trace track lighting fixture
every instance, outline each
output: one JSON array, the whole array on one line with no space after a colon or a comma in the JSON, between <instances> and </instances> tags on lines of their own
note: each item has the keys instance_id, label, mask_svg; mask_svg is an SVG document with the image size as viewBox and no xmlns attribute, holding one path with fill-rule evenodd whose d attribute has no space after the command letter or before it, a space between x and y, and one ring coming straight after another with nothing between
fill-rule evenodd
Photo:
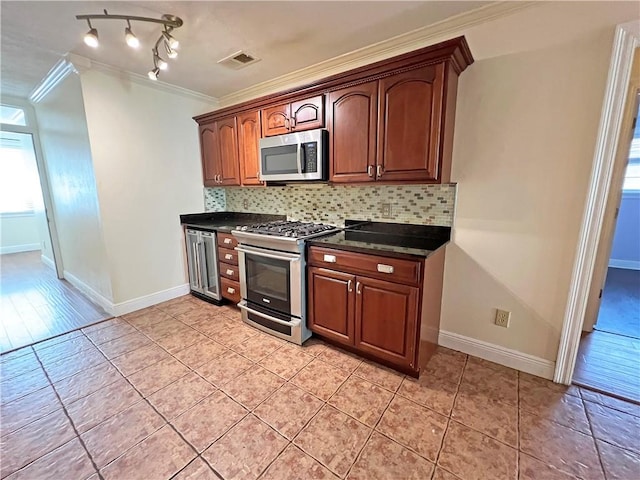
<instances>
[{"instance_id":1,"label":"track lighting fixture","mask_svg":"<svg viewBox=\"0 0 640 480\"><path fill-rule=\"evenodd\" d=\"M101 19L114 20L125 20L127 24L125 31L125 40L128 45L133 48L137 48L141 45L139 40L132 30L130 22L134 21L156 23L163 25L163 29L159 37L152 48L153 60L153 69L147 73L150 80L157 80L161 70L167 70L168 64L163 58L159 56L158 49L160 43L163 43L169 59L175 59L179 53L175 50L179 47L179 41L170 34L173 30L182 26L184 22L179 17L172 15L165 14L159 19L125 15L111 15L105 9L103 14L97 14L77 15L75 19L82 20L86 20L90 29L84 36L84 42L89 46L95 48L99 46L97 29L92 27L91 20Z\"/></svg>"},{"instance_id":2,"label":"track lighting fixture","mask_svg":"<svg viewBox=\"0 0 640 480\"><path fill-rule=\"evenodd\" d=\"M131 29L130 21L128 19L127 21L127 26L125 29L125 40L128 45L133 48L137 48L141 45L137 37L133 33Z\"/></svg>"},{"instance_id":3,"label":"track lighting fixture","mask_svg":"<svg viewBox=\"0 0 640 480\"><path fill-rule=\"evenodd\" d=\"M89 19L87 19L88 24L90 28L90 30L85 34L84 39L83 38L85 44L93 48L97 48L99 44L98 38L98 34L97 29L93 28Z\"/></svg>"}]
</instances>

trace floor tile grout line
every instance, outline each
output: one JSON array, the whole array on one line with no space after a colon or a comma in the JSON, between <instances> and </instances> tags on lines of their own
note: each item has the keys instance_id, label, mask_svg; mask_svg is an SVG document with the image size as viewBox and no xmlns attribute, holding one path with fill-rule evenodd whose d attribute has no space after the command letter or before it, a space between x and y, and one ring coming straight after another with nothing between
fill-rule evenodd
<instances>
[{"instance_id":1,"label":"floor tile grout line","mask_svg":"<svg viewBox=\"0 0 640 480\"><path fill-rule=\"evenodd\" d=\"M41 367L44 371L45 375L59 402L65 415L70 423L71 426L76 435L76 437L84 449L94 468L97 475L100 480L104 480L104 479L93 457L89 451L85 443L77 429L75 424L68 411L59 394L55 388L53 383L40 359L36 354L37 361L41 363Z\"/></svg>"},{"instance_id":2,"label":"floor tile grout line","mask_svg":"<svg viewBox=\"0 0 640 480\"><path fill-rule=\"evenodd\" d=\"M456 421L452 419L453 412L458 395L460 390L460 386L462 382L468 363L469 356L465 354L465 358L461 373L456 385L456 389L453 400L452 404L451 409L447 417L447 421L444 433L443 434L435 461L435 466L433 475L435 476L435 472L439 465L439 460L443 450L444 446L445 439L449 430L450 425L452 421ZM447 471L449 471L443 467L439 467Z\"/></svg>"},{"instance_id":3,"label":"floor tile grout line","mask_svg":"<svg viewBox=\"0 0 640 480\"><path fill-rule=\"evenodd\" d=\"M594 446L595 447L601 469L604 476L606 478L608 477L607 473L605 469L597 439L592 422L591 416L584 403L584 401L581 397L581 402L585 411L585 416L586 414L588 424L591 432L591 436L593 440Z\"/></svg>"}]
</instances>

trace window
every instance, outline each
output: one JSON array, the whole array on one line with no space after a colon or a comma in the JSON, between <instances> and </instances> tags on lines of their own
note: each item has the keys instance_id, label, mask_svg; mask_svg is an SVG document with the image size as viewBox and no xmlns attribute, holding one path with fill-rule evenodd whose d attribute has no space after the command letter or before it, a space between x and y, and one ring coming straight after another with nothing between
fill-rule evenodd
<instances>
[{"instance_id":1,"label":"window","mask_svg":"<svg viewBox=\"0 0 640 480\"><path fill-rule=\"evenodd\" d=\"M0 123L8 124L11 125L26 126L26 122L25 113L23 109L9 106L5 105L0 105Z\"/></svg>"},{"instance_id":2,"label":"window","mask_svg":"<svg viewBox=\"0 0 640 480\"><path fill-rule=\"evenodd\" d=\"M33 213L35 201L39 198L40 192L39 179L31 134L9 132L1 131L0 136L0 214L22 214Z\"/></svg>"},{"instance_id":3,"label":"window","mask_svg":"<svg viewBox=\"0 0 640 480\"><path fill-rule=\"evenodd\" d=\"M623 185L623 191L640 191L640 118L636 123L633 137L629 153L629 158L625 173L625 177ZM640 108L639 106L638 117L640 117Z\"/></svg>"}]
</instances>

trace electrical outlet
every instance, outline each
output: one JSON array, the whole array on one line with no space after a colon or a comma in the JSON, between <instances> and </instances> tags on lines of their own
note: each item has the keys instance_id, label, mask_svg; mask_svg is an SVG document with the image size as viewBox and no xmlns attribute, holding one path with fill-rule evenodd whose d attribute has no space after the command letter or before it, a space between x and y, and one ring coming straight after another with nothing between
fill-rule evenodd
<instances>
[{"instance_id":1,"label":"electrical outlet","mask_svg":"<svg viewBox=\"0 0 640 480\"><path fill-rule=\"evenodd\" d=\"M248 199L244 199L243 202L243 207L245 210L248 209L249 205L249 203Z\"/></svg>"},{"instance_id":2,"label":"electrical outlet","mask_svg":"<svg viewBox=\"0 0 640 480\"><path fill-rule=\"evenodd\" d=\"M508 328L509 325L511 312L504 310L498 309L496 310L495 323L497 325L506 328Z\"/></svg>"},{"instance_id":3,"label":"electrical outlet","mask_svg":"<svg viewBox=\"0 0 640 480\"><path fill-rule=\"evenodd\" d=\"M382 203L381 206L381 216L384 218L392 218L392 211L391 204L389 203Z\"/></svg>"}]
</instances>

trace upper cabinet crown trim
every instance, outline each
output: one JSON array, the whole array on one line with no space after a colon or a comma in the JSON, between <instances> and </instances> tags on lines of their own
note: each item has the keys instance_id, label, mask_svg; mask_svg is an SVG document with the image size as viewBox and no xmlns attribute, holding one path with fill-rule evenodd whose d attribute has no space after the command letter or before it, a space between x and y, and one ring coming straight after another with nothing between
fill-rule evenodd
<instances>
[{"instance_id":1,"label":"upper cabinet crown trim","mask_svg":"<svg viewBox=\"0 0 640 480\"><path fill-rule=\"evenodd\" d=\"M194 117L195 121L202 125L218 118L236 114L251 109L255 109L277 104L291 102L315 95L329 92L335 89L385 77L394 73L416 69L426 65L444 62L448 62L458 75L474 62L473 58L465 37L461 36L433 45L357 68L336 74L296 88L268 95Z\"/></svg>"}]
</instances>

